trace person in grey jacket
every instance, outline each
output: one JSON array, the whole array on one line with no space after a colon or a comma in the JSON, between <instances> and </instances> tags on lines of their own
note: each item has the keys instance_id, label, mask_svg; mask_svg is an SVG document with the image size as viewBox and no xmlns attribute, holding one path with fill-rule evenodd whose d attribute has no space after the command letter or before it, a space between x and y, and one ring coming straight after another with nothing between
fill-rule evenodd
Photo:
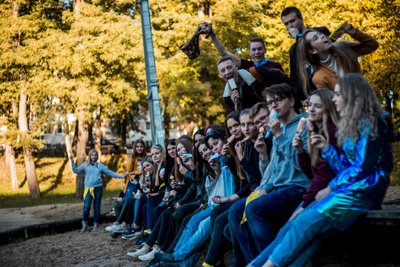
<instances>
[{"instance_id":1,"label":"person in grey jacket","mask_svg":"<svg viewBox=\"0 0 400 267\"><path fill-rule=\"evenodd\" d=\"M98 153L95 149L91 149L88 154L88 160L82 164L78 168L75 164L71 155L70 159L71 167L73 172L77 174L85 174L84 184L85 190L84 188L83 200L84 198L83 216L81 233L85 233L88 229L88 224L91 205L93 200L94 204L94 226L92 232L97 232L100 221L100 213L101 201L103 190L102 174L104 174L116 178L124 179L124 176L114 172L110 170L103 164L98 162Z\"/></svg>"},{"instance_id":2,"label":"person in grey jacket","mask_svg":"<svg viewBox=\"0 0 400 267\"><path fill-rule=\"evenodd\" d=\"M300 202L303 194L311 182L301 170L297 161L296 152L292 145L292 139L296 133L299 121L306 114L297 114L294 108L295 100L291 88L288 84L277 84L266 88L263 93L271 115L268 124L269 129L261 129L255 144L255 148L259 152L260 160L259 166L263 177L260 184L248 198L237 201L230 209L229 220L229 229L238 241L246 263L248 263L273 240L277 231L283 225ZM270 158L268 156L264 139L266 130L273 138ZM306 135L304 130L301 135L305 145ZM262 120L255 115L254 121Z\"/></svg>"}]
</instances>

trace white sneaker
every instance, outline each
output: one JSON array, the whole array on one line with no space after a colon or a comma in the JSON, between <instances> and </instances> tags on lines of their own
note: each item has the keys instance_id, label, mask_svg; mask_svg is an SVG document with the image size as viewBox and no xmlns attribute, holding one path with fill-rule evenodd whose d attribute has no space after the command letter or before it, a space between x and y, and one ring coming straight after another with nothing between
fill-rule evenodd
<instances>
[{"instance_id":1,"label":"white sneaker","mask_svg":"<svg viewBox=\"0 0 400 267\"><path fill-rule=\"evenodd\" d=\"M115 222L114 223L110 225L105 228L106 231L111 231L112 227L118 224L119 223Z\"/></svg>"},{"instance_id":2,"label":"white sneaker","mask_svg":"<svg viewBox=\"0 0 400 267\"><path fill-rule=\"evenodd\" d=\"M110 229L109 231L116 233L117 231L117 233L121 233L125 230L122 226L121 224L115 224L117 225L113 225Z\"/></svg>"},{"instance_id":3,"label":"white sneaker","mask_svg":"<svg viewBox=\"0 0 400 267\"><path fill-rule=\"evenodd\" d=\"M139 256L147 254L150 250L150 247L146 245L145 244L142 248L134 252L128 252L127 255L131 257L139 257Z\"/></svg>"},{"instance_id":4,"label":"white sneaker","mask_svg":"<svg viewBox=\"0 0 400 267\"><path fill-rule=\"evenodd\" d=\"M141 230L134 233L135 238L136 236L140 236L143 235L143 230Z\"/></svg>"},{"instance_id":5,"label":"white sneaker","mask_svg":"<svg viewBox=\"0 0 400 267\"><path fill-rule=\"evenodd\" d=\"M154 256L155 254L160 252L160 248L159 250L158 246L154 246L152 250L146 254L139 256L138 259L142 261L150 261L154 259Z\"/></svg>"}]
</instances>

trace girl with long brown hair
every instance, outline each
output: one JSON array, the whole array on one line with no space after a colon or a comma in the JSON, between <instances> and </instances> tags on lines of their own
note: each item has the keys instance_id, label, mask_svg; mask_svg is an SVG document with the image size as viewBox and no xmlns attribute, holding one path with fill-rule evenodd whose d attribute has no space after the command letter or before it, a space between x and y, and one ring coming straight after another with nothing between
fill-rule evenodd
<instances>
[{"instance_id":1,"label":"girl with long brown hair","mask_svg":"<svg viewBox=\"0 0 400 267\"><path fill-rule=\"evenodd\" d=\"M307 130L307 151L303 148L303 144L299 131L295 136L293 140L293 146L296 150L297 154L297 159L302 170L312 181L310 186L303 196L303 201L301 205L290 218L293 219L301 212L312 202L313 202L317 193L326 187L331 179L335 177L335 174L326 161L321 157L319 148L311 143L311 135L316 134L322 135L328 140L326 141L337 149L336 140L336 130L338 122L338 114L332 101L334 94L332 90L316 90L310 96L307 104L308 108L307 109L308 117L307 121L309 126Z\"/></svg>"},{"instance_id":2,"label":"girl with long brown hair","mask_svg":"<svg viewBox=\"0 0 400 267\"><path fill-rule=\"evenodd\" d=\"M343 34L347 33L358 42L338 41L334 42L326 35L316 30L311 29L304 32L302 37L299 39L297 48L299 76L305 96L308 96L310 92L310 81L313 82L317 89L334 89L337 79L347 73L361 73L361 68L357 57L371 53L377 49L379 45L375 38L361 31L350 24L344 23L337 33L339 37Z\"/></svg>"}]
</instances>

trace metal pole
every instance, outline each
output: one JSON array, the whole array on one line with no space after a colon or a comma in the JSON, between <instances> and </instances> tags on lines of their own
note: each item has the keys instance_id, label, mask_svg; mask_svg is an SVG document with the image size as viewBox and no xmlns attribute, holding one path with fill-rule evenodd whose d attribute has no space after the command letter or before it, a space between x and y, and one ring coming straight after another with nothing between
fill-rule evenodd
<instances>
[{"instance_id":1,"label":"metal pole","mask_svg":"<svg viewBox=\"0 0 400 267\"><path fill-rule=\"evenodd\" d=\"M150 17L149 4L147 0L140 0L140 10L142 26L142 32L144 48L144 55L146 71L147 88L148 90L147 100L150 113L150 122L152 137L152 143L154 144L158 143L164 146L164 133L161 112L160 105L160 101L158 93L158 87L159 87L156 74L155 60L154 56L152 36L151 27Z\"/></svg>"}]
</instances>

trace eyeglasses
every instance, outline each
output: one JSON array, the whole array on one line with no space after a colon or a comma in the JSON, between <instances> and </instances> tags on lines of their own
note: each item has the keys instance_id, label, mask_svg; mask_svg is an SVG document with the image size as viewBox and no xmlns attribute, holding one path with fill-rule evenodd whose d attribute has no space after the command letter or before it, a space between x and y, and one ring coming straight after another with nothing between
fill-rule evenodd
<instances>
[{"instance_id":1,"label":"eyeglasses","mask_svg":"<svg viewBox=\"0 0 400 267\"><path fill-rule=\"evenodd\" d=\"M260 117L259 120L254 121L254 125L256 125L258 127L262 125L267 119L269 115L268 113L267 115Z\"/></svg>"},{"instance_id":2,"label":"eyeglasses","mask_svg":"<svg viewBox=\"0 0 400 267\"><path fill-rule=\"evenodd\" d=\"M278 105L285 99L287 98L285 97L278 97L272 100L270 100L266 102L268 107L272 106L274 104Z\"/></svg>"}]
</instances>

